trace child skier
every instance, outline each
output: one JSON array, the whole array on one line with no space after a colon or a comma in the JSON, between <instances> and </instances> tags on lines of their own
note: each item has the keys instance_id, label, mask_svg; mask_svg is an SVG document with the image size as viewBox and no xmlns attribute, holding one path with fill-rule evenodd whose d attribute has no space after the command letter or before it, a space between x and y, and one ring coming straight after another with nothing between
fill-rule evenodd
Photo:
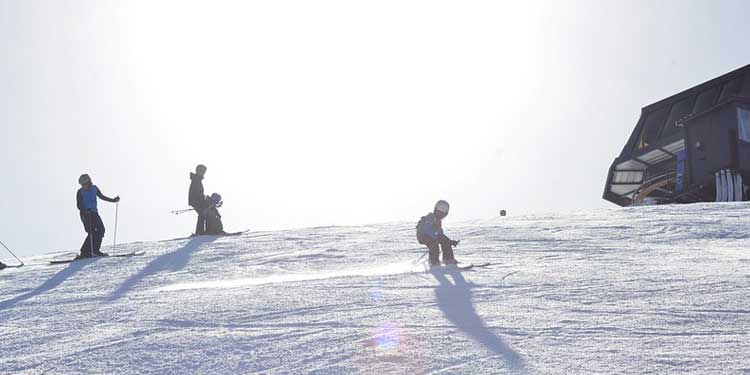
<instances>
[{"instance_id":1,"label":"child skier","mask_svg":"<svg viewBox=\"0 0 750 375\"><path fill-rule=\"evenodd\" d=\"M206 198L206 215L205 234L212 235L224 235L228 234L224 231L221 216L218 211L218 207L222 207L223 202L220 194L214 193L212 195Z\"/></svg>"},{"instance_id":2,"label":"child skier","mask_svg":"<svg viewBox=\"0 0 750 375\"><path fill-rule=\"evenodd\" d=\"M448 215L449 209L449 203L443 200L439 200L435 205L433 212L421 218L417 225L417 238L419 243L427 246L429 250L429 262L431 266L440 266L439 255L440 249L442 249L443 257L443 262L447 265L454 265L458 263L455 259L452 247L458 246L459 241L452 240L445 235L442 228L442 220Z\"/></svg>"},{"instance_id":3,"label":"child skier","mask_svg":"<svg viewBox=\"0 0 750 375\"><path fill-rule=\"evenodd\" d=\"M84 174L79 177L79 183L81 187L77 192L77 205L87 236L80 250L79 258L85 258L97 256L106 256L107 254L101 252L100 249L105 230L103 223L97 209L97 198L110 202L115 203L120 201L120 197L110 198L103 195L97 186L92 184L92 181L88 174Z\"/></svg>"}]
</instances>

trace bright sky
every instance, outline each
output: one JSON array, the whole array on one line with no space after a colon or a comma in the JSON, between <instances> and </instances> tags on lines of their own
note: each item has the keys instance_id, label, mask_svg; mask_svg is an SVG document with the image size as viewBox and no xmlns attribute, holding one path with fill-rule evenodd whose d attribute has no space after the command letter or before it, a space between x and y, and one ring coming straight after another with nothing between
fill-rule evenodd
<instances>
[{"instance_id":1,"label":"bright sky","mask_svg":"<svg viewBox=\"0 0 750 375\"><path fill-rule=\"evenodd\" d=\"M453 204L449 221L490 218L504 208L511 214L610 207L601 197L607 169L634 127L643 106L750 63L750 49L746 48L748 3L741 1L408 1L132 1L0 0L0 159L3 163L0 239L22 256L63 250L77 251L85 236L75 204L78 175L88 173L107 196L120 195L118 242L186 237L194 230L195 214L171 215L169 211L187 207L188 175L198 162L207 165L206 193L219 192L224 198L223 219L227 230L262 230L309 226L360 224L401 220L417 221L440 198ZM103 243L113 243L115 205L100 201L100 211L108 231Z\"/></svg>"}]
</instances>

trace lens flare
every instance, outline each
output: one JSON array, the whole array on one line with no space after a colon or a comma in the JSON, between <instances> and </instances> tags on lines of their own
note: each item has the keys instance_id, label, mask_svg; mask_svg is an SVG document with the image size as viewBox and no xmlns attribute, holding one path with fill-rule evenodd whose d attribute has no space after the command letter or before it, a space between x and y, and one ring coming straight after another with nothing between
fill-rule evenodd
<instances>
[{"instance_id":1,"label":"lens flare","mask_svg":"<svg viewBox=\"0 0 750 375\"><path fill-rule=\"evenodd\" d=\"M374 329L373 338L374 348L379 352L385 354L396 354L399 350L401 340L401 336L399 327L391 323L385 323Z\"/></svg>"}]
</instances>

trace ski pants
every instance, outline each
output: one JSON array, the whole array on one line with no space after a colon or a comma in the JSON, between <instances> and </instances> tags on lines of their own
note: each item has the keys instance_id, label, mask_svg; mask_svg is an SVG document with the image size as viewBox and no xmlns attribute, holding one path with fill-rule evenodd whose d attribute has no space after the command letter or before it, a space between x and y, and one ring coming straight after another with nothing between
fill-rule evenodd
<instances>
[{"instance_id":1,"label":"ski pants","mask_svg":"<svg viewBox=\"0 0 750 375\"><path fill-rule=\"evenodd\" d=\"M205 207L193 207L198 214L196 228L194 234L197 235L202 235L206 233L207 211Z\"/></svg>"},{"instance_id":2,"label":"ski pants","mask_svg":"<svg viewBox=\"0 0 750 375\"><path fill-rule=\"evenodd\" d=\"M443 257L443 262L454 260L454 255L451 242L450 240L444 237L444 238L433 239L429 238L423 238L420 242L428 247L429 251L429 261L431 265L440 264L439 255L440 249L442 249Z\"/></svg>"},{"instance_id":3,"label":"ski pants","mask_svg":"<svg viewBox=\"0 0 750 375\"><path fill-rule=\"evenodd\" d=\"M224 233L222 220L220 215L216 207L211 206L207 210L208 213L205 216L205 234L215 235L219 235Z\"/></svg>"},{"instance_id":4,"label":"ski pants","mask_svg":"<svg viewBox=\"0 0 750 375\"><path fill-rule=\"evenodd\" d=\"M89 212L81 211L80 216L85 229L87 236L80 250L81 256L85 257L97 255L100 251L101 243L105 232L105 228L101 219L101 218L97 212Z\"/></svg>"}]
</instances>

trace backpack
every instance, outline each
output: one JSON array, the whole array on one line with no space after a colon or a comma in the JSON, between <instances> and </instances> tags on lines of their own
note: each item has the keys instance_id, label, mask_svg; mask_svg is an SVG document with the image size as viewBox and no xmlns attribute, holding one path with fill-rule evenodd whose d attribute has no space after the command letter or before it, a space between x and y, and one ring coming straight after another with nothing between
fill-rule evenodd
<instances>
[{"instance_id":1,"label":"backpack","mask_svg":"<svg viewBox=\"0 0 750 375\"><path fill-rule=\"evenodd\" d=\"M424 231L424 227L426 224L426 220L429 215L428 215L421 217L419 221L416 226L416 235L417 239L420 244L425 244L425 236L423 235Z\"/></svg>"}]
</instances>

